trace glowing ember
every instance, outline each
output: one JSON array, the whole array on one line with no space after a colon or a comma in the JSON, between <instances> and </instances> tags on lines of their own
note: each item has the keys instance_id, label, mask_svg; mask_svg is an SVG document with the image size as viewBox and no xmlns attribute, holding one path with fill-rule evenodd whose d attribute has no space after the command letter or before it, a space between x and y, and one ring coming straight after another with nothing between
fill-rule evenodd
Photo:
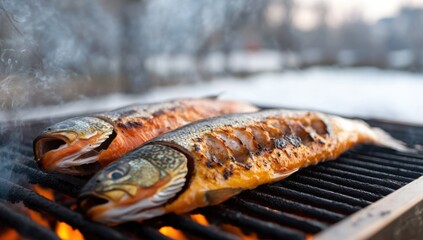
<instances>
[{"instance_id":1,"label":"glowing ember","mask_svg":"<svg viewBox=\"0 0 423 240\"><path fill-rule=\"evenodd\" d=\"M166 236L176 240L187 240L187 238L181 231L174 228L168 226L164 226L159 229L159 232Z\"/></svg>"},{"instance_id":2,"label":"glowing ember","mask_svg":"<svg viewBox=\"0 0 423 240\"><path fill-rule=\"evenodd\" d=\"M39 224L45 227L46 227L50 228L50 224L46 218L40 213L36 211L32 210L28 210L28 214L30 217L32 219ZM52 201L54 200L53 190L45 188L37 184L38 185L33 185L33 190L42 196Z\"/></svg>"},{"instance_id":3,"label":"glowing ember","mask_svg":"<svg viewBox=\"0 0 423 240\"><path fill-rule=\"evenodd\" d=\"M54 197L53 190L51 189L45 188L37 184L38 185L33 185L33 187L34 191L41 195L42 196L52 201L54 201Z\"/></svg>"},{"instance_id":4,"label":"glowing ember","mask_svg":"<svg viewBox=\"0 0 423 240\"><path fill-rule=\"evenodd\" d=\"M28 213L29 217L42 226L49 228L50 228L50 225L47 219L40 213L33 210L28 210Z\"/></svg>"},{"instance_id":5,"label":"glowing ember","mask_svg":"<svg viewBox=\"0 0 423 240\"><path fill-rule=\"evenodd\" d=\"M189 216L191 217L191 219L196 222L200 224L205 226L209 226L209 224L207 220L204 215L200 214L193 214Z\"/></svg>"},{"instance_id":6,"label":"glowing ember","mask_svg":"<svg viewBox=\"0 0 423 240\"><path fill-rule=\"evenodd\" d=\"M84 239L83 235L79 232L79 230L73 228L67 224L63 222L58 222L56 226L56 232L60 239L65 240L84 240Z\"/></svg>"},{"instance_id":7,"label":"glowing ember","mask_svg":"<svg viewBox=\"0 0 423 240\"><path fill-rule=\"evenodd\" d=\"M63 222L57 222L55 231L59 238L63 240L84 240L84 238L82 234L81 234L79 230L73 228L67 224ZM33 188L35 192L36 192L42 196L52 201L54 201L54 194L52 189L42 187L42 186L38 185L34 185ZM48 221L39 213L35 211L30 210L29 213L30 217L35 221L41 225L48 227L50 227L50 225ZM71 210L73 206L72 205Z\"/></svg>"},{"instance_id":8,"label":"glowing ember","mask_svg":"<svg viewBox=\"0 0 423 240\"><path fill-rule=\"evenodd\" d=\"M14 230L12 229L8 229L4 231L5 232L0 233L0 239L17 240L22 239L18 236L20 235Z\"/></svg>"},{"instance_id":9,"label":"glowing ember","mask_svg":"<svg viewBox=\"0 0 423 240\"><path fill-rule=\"evenodd\" d=\"M240 238L244 240L257 240L258 238L256 233L252 233L248 235L243 233L243 231L238 227L228 224L222 224L221 227L224 230L230 233L235 235Z\"/></svg>"}]
</instances>

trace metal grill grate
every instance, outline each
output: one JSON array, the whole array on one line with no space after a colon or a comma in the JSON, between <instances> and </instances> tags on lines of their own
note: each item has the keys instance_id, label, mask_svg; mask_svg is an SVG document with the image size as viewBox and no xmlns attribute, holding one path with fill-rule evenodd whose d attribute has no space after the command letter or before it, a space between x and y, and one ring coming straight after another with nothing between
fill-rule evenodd
<instances>
[{"instance_id":1,"label":"metal grill grate","mask_svg":"<svg viewBox=\"0 0 423 240\"><path fill-rule=\"evenodd\" d=\"M205 239L237 239L236 235L222 227L226 224L238 227L247 235L253 233L262 238L277 238L302 239L325 230L332 225L400 188L423 174L423 157L417 154L401 153L378 147L365 145L357 147L342 155L339 159L303 169L287 179L277 183L263 186L243 193L220 205L194 211L205 216L210 226L201 225L186 215L179 216L169 215L143 223L129 223L113 228L90 222L66 205L60 205L42 197L30 189L30 184L40 184L64 194L74 198L86 179L67 176L46 174L38 170L33 162L31 144L27 143L0 145L0 167L9 174L0 174L0 221L15 229L24 237L39 239L53 239L57 237L51 230L37 224L22 214L10 210L10 205L17 202L23 202L26 207L45 213L78 229L89 239L123 239L128 238L169 239L157 230L163 226L171 226L182 231L188 238ZM385 129L395 137L412 145L423 141L423 127L383 122L372 120L371 124Z\"/></svg>"}]
</instances>

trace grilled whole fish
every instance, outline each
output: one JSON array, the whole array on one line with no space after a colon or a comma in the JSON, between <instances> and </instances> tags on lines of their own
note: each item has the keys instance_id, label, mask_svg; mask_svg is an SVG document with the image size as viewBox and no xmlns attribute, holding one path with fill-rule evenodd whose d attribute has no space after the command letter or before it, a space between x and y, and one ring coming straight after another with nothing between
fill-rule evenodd
<instances>
[{"instance_id":1,"label":"grilled whole fish","mask_svg":"<svg viewBox=\"0 0 423 240\"><path fill-rule=\"evenodd\" d=\"M224 114L254 111L258 109L250 104L234 101L227 101L208 98L200 99L185 99L153 104L135 105L108 112L90 116L73 118L58 123L46 129L34 141L34 154L40 168L48 172L62 173L76 175L87 175L93 173L149 140L159 135L191 122Z\"/></svg>"},{"instance_id":2,"label":"grilled whole fish","mask_svg":"<svg viewBox=\"0 0 423 240\"><path fill-rule=\"evenodd\" d=\"M225 115L196 122L159 136L110 165L93 177L82 190L79 203L82 210L93 220L113 225L129 221L140 221L167 213L184 213L197 208L220 203L246 189L252 189L262 184L280 181L301 168L327 160L336 158L343 152L360 143L371 143L399 150L407 149L400 141L396 140L380 129L369 127L364 121L344 119L340 117L311 112L269 110L255 113Z\"/></svg>"}]
</instances>

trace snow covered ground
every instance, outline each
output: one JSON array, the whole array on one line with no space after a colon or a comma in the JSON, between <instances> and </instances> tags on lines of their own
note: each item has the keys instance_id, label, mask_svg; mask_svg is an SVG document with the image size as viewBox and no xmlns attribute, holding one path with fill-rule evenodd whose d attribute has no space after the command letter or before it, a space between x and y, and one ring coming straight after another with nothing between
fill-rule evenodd
<instances>
[{"instance_id":1,"label":"snow covered ground","mask_svg":"<svg viewBox=\"0 0 423 240\"><path fill-rule=\"evenodd\" d=\"M96 111L109 110L137 102L152 102L181 97L199 97L220 94L222 99L236 99L248 101L265 106L279 106L283 107L312 109L353 116L372 117L418 123L423 123L423 74L419 74L394 71L380 70L368 68L348 69L326 68L313 68L307 70L260 74L243 79L227 78L191 85L164 87L153 89L143 96L132 96L117 94L95 99L86 99L57 106L28 109L22 109L11 112L0 112L0 121L35 119L69 115Z\"/></svg>"}]
</instances>

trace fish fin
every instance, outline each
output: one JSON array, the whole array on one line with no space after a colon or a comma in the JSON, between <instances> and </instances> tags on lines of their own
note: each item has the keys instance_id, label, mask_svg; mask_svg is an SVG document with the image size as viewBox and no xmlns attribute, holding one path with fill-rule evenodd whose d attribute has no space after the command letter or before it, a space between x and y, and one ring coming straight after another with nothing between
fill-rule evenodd
<instances>
[{"instance_id":1,"label":"fish fin","mask_svg":"<svg viewBox=\"0 0 423 240\"><path fill-rule=\"evenodd\" d=\"M371 127L369 124L362 120L351 120L344 119L340 117L336 117L332 116L332 120L333 118L338 126L339 125L344 131L357 132L362 136L369 142L378 146L389 148L397 151L404 152L414 153L418 152L417 149L414 149L407 147L406 143L395 138L385 131L383 129L375 127Z\"/></svg>"},{"instance_id":2,"label":"fish fin","mask_svg":"<svg viewBox=\"0 0 423 240\"><path fill-rule=\"evenodd\" d=\"M418 150L407 147L405 142L399 140L392 137L390 134L379 128L371 128L373 132L375 137L374 141L376 145L393 149L402 152L408 152L413 153L418 152Z\"/></svg>"},{"instance_id":3,"label":"fish fin","mask_svg":"<svg viewBox=\"0 0 423 240\"><path fill-rule=\"evenodd\" d=\"M205 194L206 201L211 205L215 205L220 203L239 193L245 189L241 188L225 188L223 189L222 189L206 191Z\"/></svg>"},{"instance_id":4,"label":"fish fin","mask_svg":"<svg viewBox=\"0 0 423 240\"><path fill-rule=\"evenodd\" d=\"M279 181L286 178L299 170L299 168L296 168L285 172L279 173L274 173L272 177L272 181Z\"/></svg>"},{"instance_id":5,"label":"fish fin","mask_svg":"<svg viewBox=\"0 0 423 240\"><path fill-rule=\"evenodd\" d=\"M202 98L211 100L215 100L219 98L224 92L223 90L222 92L216 93L218 94L207 95L202 97Z\"/></svg>"},{"instance_id":6,"label":"fish fin","mask_svg":"<svg viewBox=\"0 0 423 240\"><path fill-rule=\"evenodd\" d=\"M415 150L416 148L416 151L421 152L423 153L423 145L417 144L415 144L414 147Z\"/></svg>"}]
</instances>

